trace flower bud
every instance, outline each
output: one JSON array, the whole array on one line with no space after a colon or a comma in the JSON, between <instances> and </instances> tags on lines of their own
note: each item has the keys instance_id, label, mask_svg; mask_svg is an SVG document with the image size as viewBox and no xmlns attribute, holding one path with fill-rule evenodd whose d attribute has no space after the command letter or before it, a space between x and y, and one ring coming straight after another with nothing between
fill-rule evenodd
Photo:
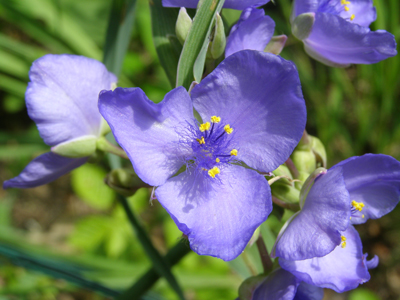
<instances>
[{"instance_id":1,"label":"flower bud","mask_svg":"<svg viewBox=\"0 0 400 300\"><path fill-rule=\"evenodd\" d=\"M176 35L180 43L183 45L185 41L193 22L189 15L184 7L181 7L179 13L175 28Z\"/></svg>"},{"instance_id":2,"label":"flower bud","mask_svg":"<svg viewBox=\"0 0 400 300\"><path fill-rule=\"evenodd\" d=\"M76 158L89 156L94 153L96 149L96 145L97 137L92 135L85 136L70 140L52 147L51 150L52 152L65 157Z\"/></svg>"},{"instance_id":3,"label":"flower bud","mask_svg":"<svg viewBox=\"0 0 400 300\"><path fill-rule=\"evenodd\" d=\"M107 176L105 180L106 184L119 193L124 196L128 197L134 194L138 189L144 187L149 186L143 182L134 172L133 170L119 168L121 169L115 169L110 172Z\"/></svg>"},{"instance_id":4,"label":"flower bud","mask_svg":"<svg viewBox=\"0 0 400 300\"><path fill-rule=\"evenodd\" d=\"M216 15L214 31L213 37L211 40L209 47L209 51L211 55L211 58L216 59L217 59L225 52L226 42L226 38L224 26L223 21L220 15L217 13Z\"/></svg>"},{"instance_id":5,"label":"flower bud","mask_svg":"<svg viewBox=\"0 0 400 300\"><path fill-rule=\"evenodd\" d=\"M309 174L313 172L316 168L316 158L312 150L297 150L297 149L292 153L291 158L294 164L299 172L304 172Z\"/></svg>"},{"instance_id":6,"label":"flower bud","mask_svg":"<svg viewBox=\"0 0 400 300\"><path fill-rule=\"evenodd\" d=\"M325 148L322 142L316 137L309 135L309 137L311 141L311 147L316 157L316 161L318 165L318 166L326 168L327 164L327 156Z\"/></svg>"},{"instance_id":7,"label":"flower bud","mask_svg":"<svg viewBox=\"0 0 400 300\"><path fill-rule=\"evenodd\" d=\"M310 34L312 30L315 19L315 13L305 13L297 16L294 20L292 24L292 32L295 37L301 40L303 40L307 38Z\"/></svg>"},{"instance_id":8,"label":"flower bud","mask_svg":"<svg viewBox=\"0 0 400 300\"><path fill-rule=\"evenodd\" d=\"M270 41L267 45L264 51L265 52L271 53L277 55L279 55L283 49L287 40L287 36L285 35L280 35L278 36L273 36Z\"/></svg>"}]
</instances>

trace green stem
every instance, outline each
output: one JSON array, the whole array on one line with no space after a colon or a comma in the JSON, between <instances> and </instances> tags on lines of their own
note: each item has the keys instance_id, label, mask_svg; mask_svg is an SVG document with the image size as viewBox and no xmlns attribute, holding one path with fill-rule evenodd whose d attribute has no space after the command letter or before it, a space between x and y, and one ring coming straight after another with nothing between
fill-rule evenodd
<instances>
[{"instance_id":1,"label":"green stem","mask_svg":"<svg viewBox=\"0 0 400 300\"><path fill-rule=\"evenodd\" d=\"M160 276L157 272L154 267L152 267L137 280L133 286L132 286L117 298L115 300L131 300L138 299L154 285L160 278ZM187 244L180 240L174 247L169 250L164 259L168 264L172 266L176 264L186 255L191 251Z\"/></svg>"},{"instance_id":2,"label":"green stem","mask_svg":"<svg viewBox=\"0 0 400 300\"><path fill-rule=\"evenodd\" d=\"M300 208L299 204L295 203L288 203L281 200L274 196L272 196L272 202L277 205L283 208L291 210L295 212L299 211L300 209Z\"/></svg>"},{"instance_id":3,"label":"green stem","mask_svg":"<svg viewBox=\"0 0 400 300\"><path fill-rule=\"evenodd\" d=\"M120 157L125 159L129 159L129 158L123 149L114 145L108 141L105 137L100 137L97 141L96 145L97 149L108 153L114 154Z\"/></svg>"},{"instance_id":4,"label":"green stem","mask_svg":"<svg viewBox=\"0 0 400 300\"><path fill-rule=\"evenodd\" d=\"M134 213L131 209L127 200L125 197L119 195L118 198L129 220L136 235L144 249L146 253L152 262L153 268L159 277L165 277L165 278L176 293L180 299L184 300L183 292L182 292L180 287L174 276L171 272L170 268L170 264L164 259L156 249L152 243L146 232L142 226L139 222ZM119 299L139 299L137 294L130 295L130 298L123 298L124 292ZM145 289L142 287L144 293L152 285L146 284L147 288Z\"/></svg>"},{"instance_id":5,"label":"green stem","mask_svg":"<svg viewBox=\"0 0 400 300\"><path fill-rule=\"evenodd\" d=\"M260 234L256 242L257 247L259 252L263 267L264 273L267 273L272 270L273 264L273 263L269 255L267 248L263 239L262 235Z\"/></svg>"}]
</instances>

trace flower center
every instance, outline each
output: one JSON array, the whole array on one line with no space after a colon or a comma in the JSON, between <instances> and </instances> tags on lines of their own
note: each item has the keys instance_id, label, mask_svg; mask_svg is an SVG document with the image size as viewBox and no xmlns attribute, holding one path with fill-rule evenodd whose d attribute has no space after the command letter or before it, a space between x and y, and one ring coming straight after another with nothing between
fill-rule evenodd
<instances>
[{"instance_id":1,"label":"flower center","mask_svg":"<svg viewBox=\"0 0 400 300\"><path fill-rule=\"evenodd\" d=\"M204 174L209 178L215 178L222 171L224 164L234 161L236 156L238 155L238 151L234 146L232 142L234 134L234 129L228 124L221 123L221 117L217 116L211 116L210 122L206 122L199 125L198 129L192 131L195 136L191 144L192 151L193 155L187 158L187 161L190 161L192 166L196 168L196 170Z\"/></svg>"},{"instance_id":2,"label":"flower center","mask_svg":"<svg viewBox=\"0 0 400 300\"><path fill-rule=\"evenodd\" d=\"M322 0L320 6L319 6L317 11L320 12L329 13L331 14L338 15L343 18L347 20L353 21L355 17L355 14L351 14L350 11L351 10L349 6L351 2L347 0Z\"/></svg>"},{"instance_id":3,"label":"flower center","mask_svg":"<svg viewBox=\"0 0 400 300\"><path fill-rule=\"evenodd\" d=\"M354 200L352 200L351 205L351 215L350 220L352 217L361 218L359 217L364 218L365 216L365 215L360 213L363 209L365 206L363 202L358 202Z\"/></svg>"}]
</instances>

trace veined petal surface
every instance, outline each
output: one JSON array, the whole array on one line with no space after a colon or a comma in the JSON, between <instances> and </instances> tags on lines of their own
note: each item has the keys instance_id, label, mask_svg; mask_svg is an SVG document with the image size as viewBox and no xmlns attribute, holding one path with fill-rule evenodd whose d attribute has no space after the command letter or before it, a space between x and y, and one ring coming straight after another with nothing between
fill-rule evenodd
<instances>
[{"instance_id":1,"label":"veined petal surface","mask_svg":"<svg viewBox=\"0 0 400 300\"><path fill-rule=\"evenodd\" d=\"M333 251L341 242L341 231L343 231L348 227L350 218L350 201L349 194L344 183L341 168L336 168L317 178L309 193L301 211L297 213L280 233L275 244L272 252L273 256L280 257L289 260L302 260L314 257L321 257Z\"/></svg>"},{"instance_id":2,"label":"veined petal surface","mask_svg":"<svg viewBox=\"0 0 400 300\"><path fill-rule=\"evenodd\" d=\"M397 54L395 39L393 35L383 30L371 31L367 28L348 21L337 15L326 13L316 12L314 25L310 35L303 42L307 53L315 59L332 66L345 66L352 63L361 64L372 64Z\"/></svg>"},{"instance_id":3,"label":"veined petal surface","mask_svg":"<svg viewBox=\"0 0 400 300\"><path fill-rule=\"evenodd\" d=\"M305 128L306 116L306 110L297 71L293 63L285 60L278 56L272 54L249 50L242 50L228 57L211 73L192 89L191 94L194 106L204 120L208 120L213 116L219 116L224 124L229 124L235 135L235 142L238 146L237 159L260 171L267 172L274 170L287 159L299 141Z\"/></svg>"},{"instance_id":4,"label":"veined petal surface","mask_svg":"<svg viewBox=\"0 0 400 300\"><path fill-rule=\"evenodd\" d=\"M296 294L293 300L322 300L324 296L324 292L322 288L303 282L301 282L298 287L297 290Z\"/></svg>"},{"instance_id":5,"label":"veined petal surface","mask_svg":"<svg viewBox=\"0 0 400 300\"><path fill-rule=\"evenodd\" d=\"M368 272L366 259L363 254L361 240L357 232L353 226L349 226L347 230L342 233L346 240L346 246L343 248L339 246L326 256L303 260L292 261L279 258L280 266L293 274L293 275L307 283L324 288L329 288L334 290L339 293L356 288L360 284L369 280L370 276Z\"/></svg>"},{"instance_id":6,"label":"veined petal surface","mask_svg":"<svg viewBox=\"0 0 400 300\"><path fill-rule=\"evenodd\" d=\"M49 152L39 156L31 161L20 174L16 177L6 181L3 184L3 188L31 188L46 184L58 178L76 168L82 165L87 161L87 157L81 158L69 158L57 155L51 152Z\"/></svg>"},{"instance_id":7,"label":"veined petal surface","mask_svg":"<svg viewBox=\"0 0 400 300\"><path fill-rule=\"evenodd\" d=\"M343 175L346 187L350 194L350 198L355 201L364 205L361 211L352 216L351 222L354 224L360 224L365 222L370 218L374 219L379 218L393 210L395 206L399 203L400 197L400 162L389 156L381 154L368 154L358 157L352 157L332 167L331 170L339 167L343 168Z\"/></svg>"},{"instance_id":8,"label":"veined petal surface","mask_svg":"<svg viewBox=\"0 0 400 300\"><path fill-rule=\"evenodd\" d=\"M272 205L269 185L263 176L252 170L227 163L213 179L206 172L203 174L187 171L169 179L165 184L157 188L155 194L158 200L171 216L181 231L188 236L191 249L200 255L208 255L218 257L226 261L236 258L244 249L257 227L266 220L272 209Z\"/></svg>"},{"instance_id":9,"label":"veined petal surface","mask_svg":"<svg viewBox=\"0 0 400 300\"><path fill-rule=\"evenodd\" d=\"M271 0L225 0L225 2L223 8L229 8L239 10L243 10L247 8L248 7L253 6L257 7L265 4L269 2ZM197 8L198 1L200 0L162 0L162 2L163 6L168 7L176 7Z\"/></svg>"},{"instance_id":10,"label":"veined petal surface","mask_svg":"<svg viewBox=\"0 0 400 300\"><path fill-rule=\"evenodd\" d=\"M188 124L194 126L194 121L192 103L188 93L183 87L178 87L167 94L162 102L156 104L149 100L143 91L139 88L118 88L113 91L103 91L99 98L99 110L110 126L118 143L127 153L138 176L145 182L154 186L161 185L171 176L176 173L185 162L187 148L182 147L182 140Z\"/></svg>"},{"instance_id":11,"label":"veined petal surface","mask_svg":"<svg viewBox=\"0 0 400 300\"><path fill-rule=\"evenodd\" d=\"M74 55L54 55L48 54L34 62L29 73L30 80L26 93L26 103L29 116L37 125L41 136L46 144L52 146L85 135L99 135L101 119L97 106L98 96L101 90L110 89L117 80L115 76L107 70L103 64L93 59Z\"/></svg>"},{"instance_id":12,"label":"veined petal surface","mask_svg":"<svg viewBox=\"0 0 400 300\"><path fill-rule=\"evenodd\" d=\"M274 21L270 17L265 15L264 10L251 7L243 11L237 24L233 26L228 37L225 52L225 58L236 52L247 49L254 50L263 51L273 36L275 25Z\"/></svg>"}]
</instances>

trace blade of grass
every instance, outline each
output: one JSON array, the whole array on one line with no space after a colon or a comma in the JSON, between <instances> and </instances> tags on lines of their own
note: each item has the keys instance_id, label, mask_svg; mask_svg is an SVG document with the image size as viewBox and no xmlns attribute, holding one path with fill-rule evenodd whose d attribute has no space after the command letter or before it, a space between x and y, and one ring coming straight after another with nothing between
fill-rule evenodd
<instances>
[{"instance_id":1,"label":"blade of grass","mask_svg":"<svg viewBox=\"0 0 400 300\"><path fill-rule=\"evenodd\" d=\"M178 70L176 86L184 86L187 90L194 79L193 71L195 63L205 43L208 43L213 21L217 12L221 10L224 0L204 0L198 9L191 28L186 39L178 64ZM198 69L197 72L201 72Z\"/></svg>"}]
</instances>

